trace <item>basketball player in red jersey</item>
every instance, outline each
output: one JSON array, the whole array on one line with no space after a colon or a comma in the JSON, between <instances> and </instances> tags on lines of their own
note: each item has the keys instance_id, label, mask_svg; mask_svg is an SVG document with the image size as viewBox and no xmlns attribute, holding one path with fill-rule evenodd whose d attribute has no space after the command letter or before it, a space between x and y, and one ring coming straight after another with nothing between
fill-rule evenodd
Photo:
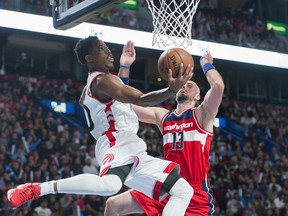
<instances>
[{"instance_id":1,"label":"basketball player in red jersey","mask_svg":"<svg viewBox=\"0 0 288 216\"><path fill-rule=\"evenodd\" d=\"M171 69L169 72L168 88L144 94L136 89L124 84L127 83L127 77L120 77L109 72L113 67L114 60L111 51L104 42L100 40L95 36L91 36L80 40L76 45L75 50L79 63L88 67L89 71L86 86L83 91L80 101L82 101L88 126L91 134L97 141L95 148L96 157L100 166L100 176L89 174L83 174L55 181L51 181L42 183L26 183L8 191L7 196L11 207L15 208L30 200L34 199L47 194L61 193L82 194L92 194L104 196L110 196L115 194L122 188L123 184L142 192L152 198L159 200L162 195L169 194L171 198L164 207L163 215L184 215L185 212L193 195L193 189L186 180L181 177L176 170L178 165L173 162L152 157L147 154L146 149L146 144L137 134L139 123L137 116L132 109L131 104L146 106L154 105L169 98L185 84L192 76L193 69L190 64L184 71L183 64L180 68L181 72L177 78L173 78ZM120 61L120 68L119 75L128 74L129 66L134 62L136 55L133 42L129 42L124 46Z\"/></svg>"},{"instance_id":2,"label":"basketball player in red jersey","mask_svg":"<svg viewBox=\"0 0 288 216\"><path fill-rule=\"evenodd\" d=\"M214 207L212 203L212 196L207 182L208 176L210 144L213 133L213 121L218 111L218 108L221 102L224 89L224 84L221 76L212 64L213 60L210 52L206 52L201 59L200 63L204 73L206 76L211 87L206 94L202 103L197 107L195 107L196 102L200 99L200 92L199 88L195 82L188 81L176 95L177 107L175 110L171 111L158 107L151 107L147 108L136 106L132 106L140 121L157 125L162 133L163 137L164 158L180 164L180 175L187 180L194 190L194 196L192 198L185 214L187 216L203 216L212 215L214 211ZM163 208L170 197L165 198L162 202L158 202L135 190L131 190L110 198L106 202L105 216L110 216L123 215L135 213L145 213L150 216L157 216L162 214Z\"/></svg>"}]
</instances>

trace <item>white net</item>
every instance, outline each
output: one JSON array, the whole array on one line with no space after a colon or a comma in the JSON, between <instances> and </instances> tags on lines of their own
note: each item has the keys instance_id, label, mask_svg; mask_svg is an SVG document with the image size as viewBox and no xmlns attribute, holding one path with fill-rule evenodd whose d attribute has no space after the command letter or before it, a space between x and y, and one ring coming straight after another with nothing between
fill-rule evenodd
<instances>
[{"instance_id":1,"label":"white net","mask_svg":"<svg viewBox=\"0 0 288 216\"><path fill-rule=\"evenodd\" d=\"M200 0L146 0L149 8L152 14L154 30L153 31L153 39L152 43L153 47L156 43L160 47L166 47L172 45L185 48L192 45L192 29L193 17L197 9Z\"/></svg>"}]
</instances>

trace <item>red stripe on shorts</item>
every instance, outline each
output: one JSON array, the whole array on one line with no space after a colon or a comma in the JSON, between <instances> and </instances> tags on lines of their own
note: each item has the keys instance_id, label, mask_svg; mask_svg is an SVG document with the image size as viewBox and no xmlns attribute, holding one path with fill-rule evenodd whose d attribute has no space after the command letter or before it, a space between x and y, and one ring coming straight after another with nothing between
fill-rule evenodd
<instances>
[{"instance_id":1,"label":"red stripe on shorts","mask_svg":"<svg viewBox=\"0 0 288 216\"><path fill-rule=\"evenodd\" d=\"M160 190L163 184L163 182L157 181L156 181L153 192L153 199L160 201L159 200ZM179 164L177 164L173 162L171 162L163 171L163 173L169 173Z\"/></svg>"},{"instance_id":2,"label":"red stripe on shorts","mask_svg":"<svg viewBox=\"0 0 288 216\"><path fill-rule=\"evenodd\" d=\"M106 174L111 167L112 166L109 166L105 168L99 175L101 177Z\"/></svg>"}]
</instances>

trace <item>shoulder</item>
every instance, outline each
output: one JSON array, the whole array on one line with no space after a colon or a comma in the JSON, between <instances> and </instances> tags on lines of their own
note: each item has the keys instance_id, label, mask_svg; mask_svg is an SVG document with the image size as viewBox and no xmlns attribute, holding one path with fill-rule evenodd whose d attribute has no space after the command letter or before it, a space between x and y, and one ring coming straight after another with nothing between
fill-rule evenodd
<instances>
[{"instance_id":1,"label":"shoulder","mask_svg":"<svg viewBox=\"0 0 288 216\"><path fill-rule=\"evenodd\" d=\"M104 90L104 92L108 90L110 86L114 83L116 83L120 82L120 80L117 75L116 77L114 74L108 73L100 73L94 77L91 83L92 89L94 94L96 91L101 92Z\"/></svg>"},{"instance_id":2,"label":"shoulder","mask_svg":"<svg viewBox=\"0 0 288 216\"><path fill-rule=\"evenodd\" d=\"M160 107L153 107L153 109L156 115L161 118L163 117L168 113L170 113L170 111L164 108Z\"/></svg>"},{"instance_id":3,"label":"shoulder","mask_svg":"<svg viewBox=\"0 0 288 216\"><path fill-rule=\"evenodd\" d=\"M173 119L174 119L175 115L176 116L174 112L174 110L170 110L164 109L162 113L160 114L162 115L161 118L162 123L164 121L169 121Z\"/></svg>"},{"instance_id":4,"label":"shoulder","mask_svg":"<svg viewBox=\"0 0 288 216\"><path fill-rule=\"evenodd\" d=\"M94 75L93 80L93 82L98 82L102 83L100 82L105 82L105 81L113 79L117 79L117 75L116 77L115 75L110 73L106 73L102 72L103 73L98 73Z\"/></svg>"},{"instance_id":5,"label":"shoulder","mask_svg":"<svg viewBox=\"0 0 288 216\"><path fill-rule=\"evenodd\" d=\"M200 120L205 116L205 110L202 102L200 105L195 108L194 109L194 114L197 119Z\"/></svg>"},{"instance_id":6,"label":"shoulder","mask_svg":"<svg viewBox=\"0 0 288 216\"><path fill-rule=\"evenodd\" d=\"M195 108L194 112L194 116L196 120L201 128L207 131L213 131L213 122L214 118L212 118L210 114L204 110L206 109L203 108L203 104L201 104L196 108Z\"/></svg>"}]
</instances>

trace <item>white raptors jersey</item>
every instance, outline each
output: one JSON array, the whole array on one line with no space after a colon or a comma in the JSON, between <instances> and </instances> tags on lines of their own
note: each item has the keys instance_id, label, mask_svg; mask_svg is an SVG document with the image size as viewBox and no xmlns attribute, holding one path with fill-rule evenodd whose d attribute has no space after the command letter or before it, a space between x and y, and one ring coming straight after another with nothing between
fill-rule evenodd
<instances>
[{"instance_id":1,"label":"white raptors jersey","mask_svg":"<svg viewBox=\"0 0 288 216\"><path fill-rule=\"evenodd\" d=\"M84 107L86 120L91 134L96 140L102 135L107 132L124 131L129 131L136 134L138 130L139 126L138 119L130 104L126 103L122 103L115 100L111 100L106 102L102 102L95 97L93 97L90 88L93 80L105 73L96 71L88 74L87 82L87 86L83 103Z\"/></svg>"}]
</instances>

